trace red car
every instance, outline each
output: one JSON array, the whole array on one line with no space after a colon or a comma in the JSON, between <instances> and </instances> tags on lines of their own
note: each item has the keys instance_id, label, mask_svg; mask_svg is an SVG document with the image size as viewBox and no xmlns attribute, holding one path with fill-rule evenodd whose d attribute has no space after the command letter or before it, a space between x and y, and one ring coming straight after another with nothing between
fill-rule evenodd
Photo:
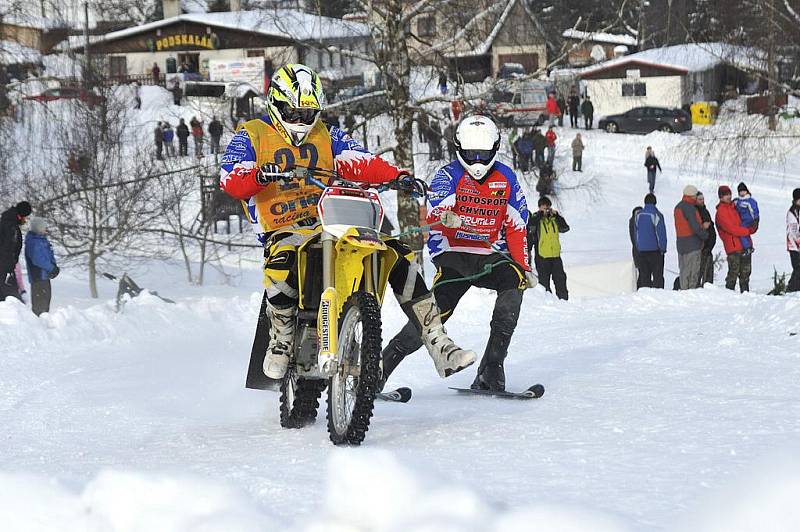
<instances>
[{"instance_id":1,"label":"red car","mask_svg":"<svg viewBox=\"0 0 800 532\"><path fill-rule=\"evenodd\" d=\"M58 100L67 99L77 99L91 106L101 103L105 98L91 91L88 91L82 88L55 88L49 89L38 95L26 97L23 99L37 101L45 103Z\"/></svg>"}]
</instances>

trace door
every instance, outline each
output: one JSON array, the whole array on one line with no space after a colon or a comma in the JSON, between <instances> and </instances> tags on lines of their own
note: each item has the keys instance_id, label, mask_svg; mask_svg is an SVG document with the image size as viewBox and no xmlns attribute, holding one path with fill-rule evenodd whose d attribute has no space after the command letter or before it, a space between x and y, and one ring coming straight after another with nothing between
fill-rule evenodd
<instances>
[{"instance_id":1,"label":"door","mask_svg":"<svg viewBox=\"0 0 800 532\"><path fill-rule=\"evenodd\" d=\"M124 56L111 56L109 59L109 65L110 75L112 79L122 81L126 80L127 76L127 58Z\"/></svg>"},{"instance_id":2,"label":"door","mask_svg":"<svg viewBox=\"0 0 800 532\"><path fill-rule=\"evenodd\" d=\"M199 53L178 53L178 73L199 73Z\"/></svg>"},{"instance_id":3,"label":"door","mask_svg":"<svg viewBox=\"0 0 800 532\"><path fill-rule=\"evenodd\" d=\"M624 123L623 121L622 129L629 132L640 133L644 131L646 126L645 121L645 114L646 108L635 108L626 113Z\"/></svg>"},{"instance_id":4,"label":"door","mask_svg":"<svg viewBox=\"0 0 800 532\"><path fill-rule=\"evenodd\" d=\"M665 118L665 113L663 109L655 108L647 108L647 112L643 124L643 132L648 133L657 130L662 124Z\"/></svg>"}]
</instances>

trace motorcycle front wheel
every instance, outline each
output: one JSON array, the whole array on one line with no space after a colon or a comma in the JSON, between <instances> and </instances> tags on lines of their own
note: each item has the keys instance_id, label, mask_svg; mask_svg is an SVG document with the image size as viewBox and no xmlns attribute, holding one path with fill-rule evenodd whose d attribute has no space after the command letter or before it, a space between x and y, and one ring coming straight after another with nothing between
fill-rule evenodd
<instances>
[{"instance_id":1,"label":"motorcycle front wheel","mask_svg":"<svg viewBox=\"0 0 800 532\"><path fill-rule=\"evenodd\" d=\"M380 376L381 344L381 316L380 307L374 295L361 291L353 294L344 305L339 326L339 337L337 353L338 367L336 372L329 381L327 414L330 439L336 445L358 445L363 441L369 426Z\"/></svg>"}]
</instances>

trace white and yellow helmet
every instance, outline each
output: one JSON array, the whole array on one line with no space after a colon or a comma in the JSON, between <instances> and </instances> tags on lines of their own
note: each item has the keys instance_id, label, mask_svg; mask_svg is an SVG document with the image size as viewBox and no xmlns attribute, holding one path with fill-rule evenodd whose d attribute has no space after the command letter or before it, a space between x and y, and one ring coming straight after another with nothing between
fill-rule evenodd
<instances>
[{"instance_id":1,"label":"white and yellow helmet","mask_svg":"<svg viewBox=\"0 0 800 532\"><path fill-rule=\"evenodd\" d=\"M302 144L315 125L325 104L325 98L320 79L313 70L303 64L288 64L274 72L267 95L268 114L277 131L281 134L288 143L297 146Z\"/></svg>"}]
</instances>

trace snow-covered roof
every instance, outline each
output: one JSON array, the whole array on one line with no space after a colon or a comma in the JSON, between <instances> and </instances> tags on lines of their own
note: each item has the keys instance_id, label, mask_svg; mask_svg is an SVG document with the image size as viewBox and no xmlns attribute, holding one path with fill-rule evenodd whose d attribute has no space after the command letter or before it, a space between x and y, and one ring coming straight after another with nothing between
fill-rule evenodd
<instances>
[{"instance_id":1,"label":"snow-covered roof","mask_svg":"<svg viewBox=\"0 0 800 532\"><path fill-rule=\"evenodd\" d=\"M370 32L366 24L344 21L339 19L314 15L297 10L280 9L278 10L244 11L201 13L189 13L109 33L99 37L93 42L107 42L143 33L180 22L189 22L234 30L238 30L300 41L314 41L341 38L369 36Z\"/></svg>"},{"instance_id":2,"label":"snow-covered roof","mask_svg":"<svg viewBox=\"0 0 800 532\"><path fill-rule=\"evenodd\" d=\"M711 69L720 64L726 64L745 70L765 70L764 54L759 49L722 43L692 43L652 49L602 62L580 70L580 75L586 75L613 68L629 63L648 64L684 70L691 72L700 72Z\"/></svg>"},{"instance_id":3,"label":"snow-covered roof","mask_svg":"<svg viewBox=\"0 0 800 532\"><path fill-rule=\"evenodd\" d=\"M431 49L443 52L454 57L463 57L480 56L488 54L496 38L506 23L514 8L519 3L524 7L524 3L519 0L505 0L505 2L499 1L484 2L486 6L480 4L476 7L474 16L451 37L435 45Z\"/></svg>"},{"instance_id":4,"label":"snow-covered roof","mask_svg":"<svg viewBox=\"0 0 800 532\"><path fill-rule=\"evenodd\" d=\"M41 54L38 50L24 46L14 41L4 40L0 40L0 63L10 64L31 63L38 63L41 59Z\"/></svg>"},{"instance_id":5,"label":"snow-covered roof","mask_svg":"<svg viewBox=\"0 0 800 532\"><path fill-rule=\"evenodd\" d=\"M77 24L58 18L46 18L32 15L20 14L5 14L2 19L2 23L16 26L44 30L48 30L62 28L73 28Z\"/></svg>"},{"instance_id":6,"label":"snow-covered roof","mask_svg":"<svg viewBox=\"0 0 800 532\"><path fill-rule=\"evenodd\" d=\"M561 36L567 39L572 39L596 43L601 43L617 45L634 46L638 45L635 37L628 35L624 35L599 32L586 32L574 29L566 29Z\"/></svg>"}]
</instances>

